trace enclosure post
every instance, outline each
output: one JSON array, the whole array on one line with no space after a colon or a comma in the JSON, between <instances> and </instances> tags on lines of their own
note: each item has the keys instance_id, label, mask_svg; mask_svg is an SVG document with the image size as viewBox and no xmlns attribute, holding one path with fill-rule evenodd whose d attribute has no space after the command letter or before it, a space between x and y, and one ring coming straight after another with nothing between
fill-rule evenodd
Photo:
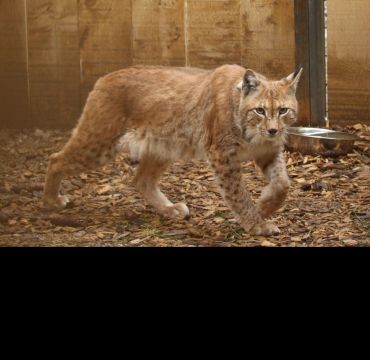
<instances>
[{"instance_id":1,"label":"enclosure post","mask_svg":"<svg viewBox=\"0 0 370 360\"><path fill-rule=\"evenodd\" d=\"M326 75L325 38L325 7L324 0L295 0L295 27L296 49L296 66L304 66L304 75L297 94L300 104L300 124L324 127L325 125L327 101L326 100Z\"/></svg>"}]
</instances>

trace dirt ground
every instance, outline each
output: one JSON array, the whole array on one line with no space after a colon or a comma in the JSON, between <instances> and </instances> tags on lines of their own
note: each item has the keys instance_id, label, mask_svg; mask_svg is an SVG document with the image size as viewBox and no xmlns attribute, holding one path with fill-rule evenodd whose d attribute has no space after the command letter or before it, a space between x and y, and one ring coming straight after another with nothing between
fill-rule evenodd
<instances>
[{"instance_id":1,"label":"dirt ground","mask_svg":"<svg viewBox=\"0 0 370 360\"><path fill-rule=\"evenodd\" d=\"M292 180L292 187L285 205L274 217L282 232L280 236L269 238L248 236L239 226L219 195L212 173L203 162L178 163L172 166L161 182L162 189L174 202L185 201L191 210L191 219L182 221L164 219L148 206L131 185L133 170L121 155L112 163L102 169L65 180L63 184L63 193L68 194L73 201L69 208L59 213L52 213L43 209L41 203L42 190L48 156L62 147L71 132L31 130L20 131L0 130L0 246L30 247L53 246L167 247L234 247L257 246L318 247L370 246L370 127L359 124L351 128L343 129L361 136L361 141L357 142L353 152L344 157L326 158L319 156L307 156L296 153L286 153L289 174ZM264 178L256 172L253 163L243 165L247 184L255 199L259 195L264 184Z\"/></svg>"}]
</instances>

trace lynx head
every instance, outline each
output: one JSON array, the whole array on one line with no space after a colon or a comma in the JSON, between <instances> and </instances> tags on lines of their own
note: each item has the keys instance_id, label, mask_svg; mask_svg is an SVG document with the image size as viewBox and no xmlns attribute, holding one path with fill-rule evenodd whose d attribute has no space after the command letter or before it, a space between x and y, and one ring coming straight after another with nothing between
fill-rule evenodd
<instances>
[{"instance_id":1,"label":"lynx head","mask_svg":"<svg viewBox=\"0 0 370 360\"><path fill-rule=\"evenodd\" d=\"M251 70L247 70L242 81L237 86L241 94L240 104L239 109L241 125L245 139L249 142L274 141L280 141L284 140L286 128L291 125L296 121L298 109L298 105L296 97L296 91L303 69L301 69L279 81L272 81L267 79L263 76Z\"/></svg>"}]
</instances>

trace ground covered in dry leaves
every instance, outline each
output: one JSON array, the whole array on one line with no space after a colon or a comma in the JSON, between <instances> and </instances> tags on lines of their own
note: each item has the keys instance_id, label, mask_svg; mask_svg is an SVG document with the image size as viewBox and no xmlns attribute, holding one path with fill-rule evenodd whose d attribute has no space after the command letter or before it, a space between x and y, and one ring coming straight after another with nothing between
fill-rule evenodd
<instances>
[{"instance_id":1,"label":"ground covered in dry leaves","mask_svg":"<svg viewBox=\"0 0 370 360\"><path fill-rule=\"evenodd\" d=\"M163 218L147 205L131 185L133 171L122 155L105 168L63 181L63 191L73 199L72 206L57 214L44 210L41 203L42 190L48 156L61 148L69 136L69 132L57 131L25 130L21 132L6 130L0 131L0 246L154 246L158 247L173 246L177 247L202 246L230 247L251 246L370 246L370 127L359 124L344 130L356 133L361 138L350 155L337 158L326 158L319 156L307 156L297 153L286 153L289 174L292 180L292 187L284 208L276 214L275 220L282 232L280 236L269 238L249 236L241 229L219 195L212 173L203 162L178 163L172 166L161 182L162 190L175 202L183 201L187 203L192 213L190 221L176 221ZM243 165L246 181L254 197L259 196L265 180L255 169L253 163Z\"/></svg>"}]
</instances>

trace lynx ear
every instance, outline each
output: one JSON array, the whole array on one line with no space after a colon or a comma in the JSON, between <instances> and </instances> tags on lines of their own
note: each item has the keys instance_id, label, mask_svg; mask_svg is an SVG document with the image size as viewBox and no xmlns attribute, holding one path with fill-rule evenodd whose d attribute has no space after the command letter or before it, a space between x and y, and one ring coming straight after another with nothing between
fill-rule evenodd
<instances>
[{"instance_id":1,"label":"lynx ear","mask_svg":"<svg viewBox=\"0 0 370 360\"><path fill-rule=\"evenodd\" d=\"M288 76L285 80L287 81L291 88L294 92L295 93L297 89L298 85L299 82L303 72L303 67L300 67L297 71Z\"/></svg>"},{"instance_id":2,"label":"lynx ear","mask_svg":"<svg viewBox=\"0 0 370 360\"><path fill-rule=\"evenodd\" d=\"M241 91L244 91L245 95L248 95L251 91L255 91L260 84L260 82L257 78L256 74L251 70L248 69L245 74L243 80L237 85L237 89Z\"/></svg>"}]
</instances>

